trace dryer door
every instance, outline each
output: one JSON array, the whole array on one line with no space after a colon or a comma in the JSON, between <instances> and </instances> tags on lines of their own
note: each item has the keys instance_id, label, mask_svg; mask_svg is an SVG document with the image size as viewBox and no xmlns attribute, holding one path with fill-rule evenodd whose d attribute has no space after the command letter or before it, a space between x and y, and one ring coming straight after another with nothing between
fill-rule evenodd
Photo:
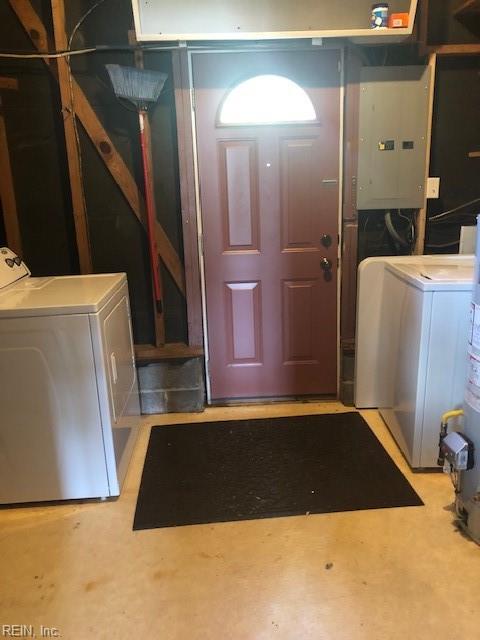
<instances>
[{"instance_id":1,"label":"dryer door","mask_svg":"<svg viewBox=\"0 0 480 640\"><path fill-rule=\"evenodd\" d=\"M109 372L109 388L113 420L116 424L124 413L130 396L136 385L136 372L130 321L129 306L128 299L126 295L119 299L117 303L104 320L103 327L107 356L107 364Z\"/></svg>"},{"instance_id":2,"label":"dryer door","mask_svg":"<svg viewBox=\"0 0 480 640\"><path fill-rule=\"evenodd\" d=\"M91 335L95 358L100 406L110 495L119 495L121 487L137 435L140 413L137 382L131 326L127 285L125 280L124 285L114 293L103 309L97 314L90 315Z\"/></svg>"}]
</instances>

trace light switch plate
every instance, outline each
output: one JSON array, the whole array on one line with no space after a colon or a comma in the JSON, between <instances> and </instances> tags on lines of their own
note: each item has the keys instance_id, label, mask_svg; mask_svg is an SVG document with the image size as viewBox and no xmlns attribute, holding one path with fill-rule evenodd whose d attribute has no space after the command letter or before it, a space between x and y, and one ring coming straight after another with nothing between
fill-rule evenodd
<instances>
[{"instance_id":1,"label":"light switch plate","mask_svg":"<svg viewBox=\"0 0 480 640\"><path fill-rule=\"evenodd\" d=\"M429 177L427 180L427 199L438 199L439 197L440 181L440 177Z\"/></svg>"}]
</instances>

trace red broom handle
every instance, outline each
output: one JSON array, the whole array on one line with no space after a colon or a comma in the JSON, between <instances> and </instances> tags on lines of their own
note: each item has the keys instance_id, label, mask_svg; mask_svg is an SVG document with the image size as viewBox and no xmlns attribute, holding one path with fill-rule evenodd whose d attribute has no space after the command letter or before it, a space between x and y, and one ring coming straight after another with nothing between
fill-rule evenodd
<instances>
[{"instance_id":1,"label":"red broom handle","mask_svg":"<svg viewBox=\"0 0 480 640\"><path fill-rule=\"evenodd\" d=\"M162 290L159 271L159 261L158 250L155 231L156 221L156 212L154 196L153 179L151 168L151 152L149 142L145 130L145 121L148 116L145 110L139 110L140 135L144 180L146 205L147 227L147 232L149 244L149 248L155 299L157 303L161 303L162 299Z\"/></svg>"}]
</instances>

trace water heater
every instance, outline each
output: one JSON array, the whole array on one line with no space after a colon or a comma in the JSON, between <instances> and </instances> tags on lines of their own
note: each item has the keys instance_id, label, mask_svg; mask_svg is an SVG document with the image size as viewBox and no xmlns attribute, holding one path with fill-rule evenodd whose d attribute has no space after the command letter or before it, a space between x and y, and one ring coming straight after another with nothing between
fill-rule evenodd
<instances>
[{"instance_id":1,"label":"water heater","mask_svg":"<svg viewBox=\"0 0 480 640\"><path fill-rule=\"evenodd\" d=\"M470 311L470 321L468 335L467 374L464 404L464 422L462 431L447 433L446 420L442 423L439 463L444 465L444 470L451 474L455 490L455 506L459 524L473 540L480 544L480 245L479 224L480 216L477 216L477 243L472 301Z\"/></svg>"}]
</instances>

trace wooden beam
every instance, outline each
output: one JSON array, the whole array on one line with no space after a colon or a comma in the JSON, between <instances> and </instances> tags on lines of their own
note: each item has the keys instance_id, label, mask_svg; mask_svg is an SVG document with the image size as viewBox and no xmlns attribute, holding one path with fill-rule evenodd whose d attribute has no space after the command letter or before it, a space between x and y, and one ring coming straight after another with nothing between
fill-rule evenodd
<instances>
[{"instance_id":1,"label":"wooden beam","mask_svg":"<svg viewBox=\"0 0 480 640\"><path fill-rule=\"evenodd\" d=\"M69 62L67 58L57 58L57 65L63 116L67 157L72 198L73 213L77 242L77 246L81 273L91 273L93 269L89 239L87 214L83 186L79 143L76 128L73 101L72 80ZM65 11L64 0L51 0L55 45L56 49L64 51L68 48L68 41L65 29Z\"/></svg>"},{"instance_id":2,"label":"wooden beam","mask_svg":"<svg viewBox=\"0 0 480 640\"><path fill-rule=\"evenodd\" d=\"M138 187L128 167L114 145L105 129L101 123L77 81L73 79L73 92L75 107L75 113L115 181L119 187L132 210L140 221L143 222L142 202Z\"/></svg>"},{"instance_id":3,"label":"wooden beam","mask_svg":"<svg viewBox=\"0 0 480 640\"><path fill-rule=\"evenodd\" d=\"M428 26L429 4L429 0L421 0L419 7L420 8L419 31L418 37L419 43L419 51L420 55L427 55L428 37Z\"/></svg>"},{"instance_id":4,"label":"wooden beam","mask_svg":"<svg viewBox=\"0 0 480 640\"><path fill-rule=\"evenodd\" d=\"M155 326L155 344L158 346L165 344L164 298L160 264L157 258L153 259L150 256L150 263L152 274L152 297ZM147 114L140 126L143 126L144 132L145 158L143 170L145 174L144 179L145 184L146 196L153 205L155 221L158 224L156 212L153 179L153 162L151 144L151 136L150 121ZM154 270L158 268L159 288L159 300L161 303L161 307L157 309L157 299L155 291ZM157 244L157 252L161 253ZM150 244L150 235L149 237L149 246Z\"/></svg>"},{"instance_id":5,"label":"wooden beam","mask_svg":"<svg viewBox=\"0 0 480 640\"><path fill-rule=\"evenodd\" d=\"M480 0L461 0L461 2L455 7L453 12L455 16L459 17L462 16L478 16L480 13Z\"/></svg>"},{"instance_id":6,"label":"wooden beam","mask_svg":"<svg viewBox=\"0 0 480 640\"><path fill-rule=\"evenodd\" d=\"M144 224L144 204L137 185L129 169L93 110L89 102L78 83L74 79L73 84L75 107L75 111L84 128L134 213L140 221ZM185 294L183 266L178 255L162 227L157 220L156 236L160 257L171 274L180 291Z\"/></svg>"},{"instance_id":7,"label":"wooden beam","mask_svg":"<svg viewBox=\"0 0 480 640\"><path fill-rule=\"evenodd\" d=\"M344 220L342 238L342 267L341 290L341 314L340 337L342 345L355 340L356 328L357 277L358 247L358 220Z\"/></svg>"},{"instance_id":8,"label":"wooden beam","mask_svg":"<svg viewBox=\"0 0 480 640\"><path fill-rule=\"evenodd\" d=\"M344 126L344 147L343 154L344 158L343 201L342 219L349 221L354 221L358 220L357 205L358 148L360 85L360 71L362 67L362 58L358 48L350 46L345 51L345 103Z\"/></svg>"},{"instance_id":9,"label":"wooden beam","mask_svg":"<svg viewBox=\"0 0 480 640\"><path fill-rule=\"evenodd\" d=\"M201 357L205 354L202 346L190 346L183 343L170 343L159 347L155 347L151 345L135 345L135 356L137 364L147 364L168 359L184 359L196 357Z\"/></svg>"},{"instance_id":10,"label":"wooden beam","mask_svg":"<svg viewBox=\"0 0 480 640\"><path fill-rule=\"evenodd\" d=\"M7 136L3 112L1 98L0 100L0 193L7 244L16 254L22 255L22 248L21 237L15 193L9 153Z\"/></svg>"},{"instance_id":11,"label":"wooden beam","mask_svg":"<svg viewBox=\"0 0 480 640\"><path fill-rule=\"evenodd\" d=\"M427 46L427 52L431 54L444 55L476 55L480 54L480 44L445 44L443 45L437 45Z\"/></svg>"},{"instance_id":12,"label":"wooden beam","mask_svg":"<svg viewBox=\"0 0 480 640\"><path fill-rule=\"evenodd\" d=\"M471 158L479 158L480 156L480 151L472 151L468 153L468 157Z\"/></svg>"},{"instance_id":13,"label":"wooden beam","mask_svg":"<svg viewBox=\"0 0 480 640\"><path fill-rule=\"evenodd\" d=\"M129 169L93 110L89 102L78 83L74 80L73 85L75 104L75 111L85 130L95 146L98 152L137 218L144 224L144 204L137 185ZM156 222L156 238L160 256L182 294L185 295L184 271L182 262L160 223Z\"/></svg>"},{"instance_id":14,"label":"wooden beam","mask_svg":"<svg viewBox=\"0 0 480 640\"><path fill-rule=\"evenodd\" d=\"M83 127L99 153L111 175L117 184L137 218L143 223L144 204L136 183L131 173L90 104L83 91L76 81L72 78L75 112ZM157 241L161 258L174 280L181 293L185 296L185 290L183 266L179 257L160 224L157 224ZM24 28L31 38L36 47L38 42L47 42L47 36L46 31L29 0L9 0L10 4L20 20ZM32 37L31 30L38 30L41 34L37 40ZM49 64L49 59L44 58L45 63ZM50 65L52 72L54 73L54 65Z\"/></svg>"},{"instance_id":15,"label":"wooden beam","mask_svg":"<svg viewBox=\"0 0 480 640\"><path fill-rule=\"evenodd\" d=\"M430 68L430 86L427 122L426 157L426 161L424 181L424 202L423 206L418 212L416 220L416 240L413 254L420 255L424 254L425 242L425 235L427 219L427 211L428 203L426 189L430 168L430 159L433 119L433 111L435 87L436 65L436 54L430 54L428 64Z\"/></svg>"},{"instance_id":16,"label":"wooden beam","mask_svg":"<svg viewBox=\"0 0 480 640\"><path fill-rule=\"evenodd\" d=\"M203 345L203 332L201 286L199 259L197 216L196 206L195 171L193 154L194 144L193 138L191 92L188 65L188 55L185 49L172 51L172 61L173 79L177 125L177 140L178 148L182 218L186 289L188 332L188 340L190 345Z\"/></svg>"},{"instance_id":17,"label":"wooden beam","mask_svg":"<svg viewBox=\"0 0 480 640\"><path fill-rule=\"evenodd\" d=\"M345 51L345 97L343 162L344 166L343 187L342 222L342 238L341 257L342 261L341 278L341 311L340 336L342 347L354 340L356 328L356 301L358 246L358 216L356 199L357 191L359 107L360 93L360 71L362 67L362 61L358 47L349 47Z\"/></svg>"},{"instance_id":18,"label":"wooden beam","mask_svg":"<svg viewBox=\"0 0 480 640\"><path fill-rule=\"evenodd\" d=\"M29 0L10 0L10 6L17 16L36 48L40 52L47 52L49 47L48 36L44 24L35 11ZM50 59L43 58L47 65L50 65Z\"/></svg>"},{"instance_id":19,"label":"wooden beam","mask_svg":"<svg viewBox=\"0 0 480 640\"><path fill-rule=\"evenodd\" d=\"M6 77L0 77L0 90L18 90L18 81L16 78Z\"/></svg>"},{"instance_id":20,"label":"wooden beam","mask_svg":"<svg viewBox=\"0 0 480 640\"><path fill-rule=\"evenodd\" d=\"M185 296L185 291L184 268L175 250L162 226L157 221L156 228L156 240L159 252L161 258L177 285L181 293Z\"/></svg>"},{"instance_id":21,"label":"wooden beam","mask_svg":"<svg viewBox=\"0 0 480 640\"><path fill-rule=\"evenodd\" d=\"M424 55L436 54L439 55L475 55L480 54L480 44L450 44L428 45L428 28L429 6L429 0L421 0L420 11L419 46L419 54ZM480 5L480 0L465 0L465 2L461 2L457 9L453 13L458 17L461 15L467 16L474 15L479 16L478 12ZM471 9L470 13L468 10L469 6Z\"/></svg>"}]
</instances>

